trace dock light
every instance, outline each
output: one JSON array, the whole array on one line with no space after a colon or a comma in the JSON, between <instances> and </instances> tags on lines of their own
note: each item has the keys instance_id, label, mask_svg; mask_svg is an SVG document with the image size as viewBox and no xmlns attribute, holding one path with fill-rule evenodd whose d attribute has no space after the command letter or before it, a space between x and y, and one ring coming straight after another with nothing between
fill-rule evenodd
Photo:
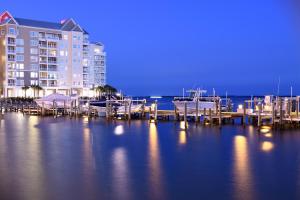
<instances>
[{"instance_id":1,"label":"dock light","mask_svg":"<svg viewBox=\"0 0 300 200\"><path fill-rule=\"evenodd\" d=\"M151 110L154 110L155 108L155 103L152 103L151 106Z\"/></svg>"},{"instance_id":2,"label":"dock light","mask_svg":"<svg viewBox=\"0 0 300 200\"><path fill-rule=\"evenodd\" d=\"M238 109L243 109L243 105L241 104L239 104L238 107Z\"/></svg>"},{"instance_id":3,"label":"dock light","mask_svg":"<svg viewBox=\"0 0 300 200\"><path fill-rule=\"evenodd\" d=\"M115 93L117 94L115 95L120 97L121 95L121 93Z\"/></svg>"}]
</instances>

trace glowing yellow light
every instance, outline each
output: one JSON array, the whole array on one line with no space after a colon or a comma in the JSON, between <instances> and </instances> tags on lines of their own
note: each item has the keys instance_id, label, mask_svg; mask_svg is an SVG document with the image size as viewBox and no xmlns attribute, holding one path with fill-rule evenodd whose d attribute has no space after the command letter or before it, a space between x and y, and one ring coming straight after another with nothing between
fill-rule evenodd
<instances>
[{"instance_id":1,"label":"glowing yellow light","mask_svg":"<svg viewBox=\"0 0 300 200\"><path fill-rule=\"evenodd\" d=\"M150 123L155 123L155 121L156 120L152 119L151 118Z\"/></svg>"},{"instance_id":2,"label":"glowing yellow light","mask_svg":"<svg viewBox=\"0 0 300 200\"><path fill-rule=\"evenodd\" d=\"M243 105L241 103L239 106L238 104L238 109L243 109Z\"/></svg>"},{"instance_id":3,"label":"glowing yellow light","mask_svg":"<svg viewBox=\"0 0 300 200\"><path fill-rule=\"evenodd\" d=\"M156 105L153 103L151 105L151 110L155 110Z\"/></svg>"},{"instance_id":4,"label":"glowing yellow light","mask_svg":"<svg viewBox=\"0 0 300 200\"><path fill-rule=\"evenodd\" d=\"M179 144L186 144L187 139L186 134L186 132L184 131L180 131L179 136Z\"/></svg>"},{"instance_id":5,"label":"glowing yellow light","mask_svg":"<svg viewBox=\"0 0 300 200\"><path fill-rule=\"evenodd\" d=\"M260 129L260 132L265 133L267 133L271 131L268 129Z\"/></svg>"},{"instance_id":6,"label":"glowing yellow light","mask_svg":"<svg viewBox=\"0 0 300 200\"><path fill-rule=\"evenodd\" d=\"M268 138L272 137L272 134L271 133L267 133L263 136L268 137L270 137Z\"/></svg>"},{"instance_id":7,"label":"glowing yellow light","mask_svg":"<svg viewBox=\"0 0 300 200\"><path fill-rule=\"evenodd\" d=\"M188 124L184 124L186 123L183 121L181 121L180 123L180 127L183 131L184 130L187 128Z\"/></svg>"},{"instance_id":8,"label":"glowing yellow light","mask_svg":"<svg viewBox=\"0 0 300 200\"><path fill-rule=\"evenodd\" d=\"M265 133L266 133L270 132L271 128L270 126L262 126L260 130L260 132Z\"/></svg>"},{"instance_id":9,"label":"glowing yellow light","mask_svg":"<svg viewBox=\"0 0 300 200\"><path fill-rule=\"evenodd\" d=\"M122 135L124 133L124 129L123 125L119 125L115 127L114 131L115 135Z\"/></svg>"},{"instance_id":10,"label":"glowing yellow light","mask_svg":"<svg viewBox=\"0 0 300 200\"><path fill-rule=\"evenodd\" d=\"M90 120L89 119L88 117L83 117L83 122L86 123Z\"/></svg>"},{"instance_id":11,"label":"glowing yellow light","mask_svg":"<svg viewBox=\"0 0 300 200\"><path fill-rule=\"evenodd\" d=\"M273 143L268 141L266 141L262 143L262 145L261 149L266 152L271 151L274 147Z\"/></svg>"}]
</instances>

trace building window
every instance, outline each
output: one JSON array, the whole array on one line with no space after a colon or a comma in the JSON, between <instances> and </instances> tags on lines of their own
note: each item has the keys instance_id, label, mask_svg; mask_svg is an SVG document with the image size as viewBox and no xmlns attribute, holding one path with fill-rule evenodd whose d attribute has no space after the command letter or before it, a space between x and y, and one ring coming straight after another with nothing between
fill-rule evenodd
<instances>
[{"instance_id":1,"label":"building window","mask_svg":"<svg viewBox=\"0 0 300 200\"><path fill-rule=\"evenodd\" d=\"M30 83L32 85L38 85L38 80L31 80Z\"/></svg>"},{"instance_id":2,"label":"building window","mask_svg":"<svg viewBox=\"0 0 300 200\"><path fill-rule=\"evenodd\" d=\"M30 61L33 62L38 62L38 57L36 56L30 56Z\"/></svg>"},{"instance_id":3,"label":"building window","mask_svg":"<svg viewBox=\"0 0 300 200\"><path fill-rule=\"evenodd\" d=\"M22 39L16 39L16 44L19 45L24 45L24 40Z\"/></svg>"},{"instance_id":4,"label":"building window","mask_svg":"<svg viewBox=\"0 0 300 200\"><path fill-rule=\"evenodd\" d=\"M61 50L60 52L60 56L64 56L64 51Z\"/></svg>"},{"instance_id":5,"label":"building window","mask_svg":"<svg viewBox=\"0 0 300 200\"><path fill-rule=\"evenodd\" d=\"M38 69L38 64L32 64L30 65L31 67L32 72L33 71L37 71Z\"/></svg>"},{"instance_id":6,"label":"building window","mask_svg":"<svg viewBox=\"0 0 300 200\"><path fill-rule=\"evenodd\" d=\"M39 35L39 33L35 31L30 31L30 37L38 37Z\"/></svg>"},{"instance_id":7,"label":"building window","mask_svg":"<svg viewBox=\"0 0 300 200\"><path fill-rule=\"evenodd\" d=\"M68 35L63 35L63 39L66 40L68 40Z\"/></svg>"},{"instance_id":8,"label":"building window","mask_svg":"<svg viewBox=\"0 0 300 200\"><path fill-rule=\"evenodd\" d=\"M16 55L16 61L24 61L24 55Z\"/></svg>"},{"instance_id":9,"label":"building window","mask_svg":"<svg viewBox=\"0 0 300 200\"><path fill-rule=\"evenodd\" d=\"M94 51L94 53L100 53L100 49L99 48L95 48Z\"/></svg>"},{"instance_id":10,"label":"building window","mask_svg":"<svg viewBox=\"0 0 300 200\"><path fill-rule=\"evenodd\" d=\"M38 78L38 73L36 72L31 72L30 75L31 78Z\"/></svg>"},{"instance_id":11,"label":"building window","mask_svg":"<svg viewBox=\"0 0 300 200\"><path fill-rule=\"evenodd\" d=\"M23 70L24 68L24 64L22 63L16 63L16 69L18 69Z\"/></svg>"},{"instance_id":12,"label":"building window","mask_svg":"<svg viewBox=\"0 0 300 200\"><path fill-rule=\"evenodd\" d=\"M24 80L16 80L16 85L19 86L24 86Z\"/></svg>"},{"instance_id":13,"label":"building window","mask_svg":"<svg viewBox=\"0 0 300 200\"><path fill-rule=\"evenodd\" d=\"M38 46L38 40L30 40L30 46Z\"/></svg>"},{"instance_id":14,"label":"building window","mask_svg":"<svg viewBox=\"0 0 300 200\"><path fill-rule=\"evenodd\" d=\"M1 35L5 35L5 29L1 29Z\"/></svg>"},{"instance_id":15,"label":"building window","mask_svg":"<svg viewBox=\"0 0 300 200\"><path fill-rule=\"evenodd\" d=\"M24 47L16 47L16 53L24 53Z\"/></svg>"},{"instance_id":16,"label":"building window","mask_svg":"<svg viewBox=\"0 0 300 200\"><path fill-rule=\"evenodd\" d=\"M9 28L9 34L14 35L16 35L16 31L15 28Z\"/></svg>"},{"instance_id":17,"label":"building window","mask_svg":"<svg viewBox=\"0 0 300 200\"><path fill-rule=\"evenodd\" d=\"M31 54L38 54L38 49L36 48L31 48L30 51Z\"/></svg>"},{"instance_id":18,"label":"building window","mask_svg":"<svg viewBox=\"0 0 300 200\"><path fill-rule=\"evenodd\" d=\"M19 71L15 72L16 73L16 77L21 78L25 77L24 76L24 72L23 71L17 72Z\"/></svg>"}]
</instances>

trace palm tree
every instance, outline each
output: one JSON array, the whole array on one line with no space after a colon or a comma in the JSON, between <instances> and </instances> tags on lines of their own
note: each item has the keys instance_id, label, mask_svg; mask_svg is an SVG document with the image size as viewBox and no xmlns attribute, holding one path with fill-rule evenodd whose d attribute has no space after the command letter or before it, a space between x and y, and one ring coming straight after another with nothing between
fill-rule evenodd
<instances>
[{"instance_id":1,"label":"palm tree","mask_svg":"<svg viewBox=\"0 0 300 200\"><path fill-rule=\"evenodd\" d=\"M111 86L107 84L108 85L104 85L104 90L106 94L107 95L111 95L116 93L117 91L117 89L112 86Z\"/></svg>"},{"instance_id":2,"label":"palm tree","mask_svg":"<svg viewBox=\"0 0 300 200\"><path fill-rule=\"evenodd\" d=\"M31 87L27 86L23 86L22 89L23 90L25 91L25 97L26 99L27 90Z\"/></svg>"},{"instance_id":3,"label":"palm tree","mask_svg":"<svg viewBox=\"0 0 300 200\"><path fill-rule=\"evenodd\" d=\"M99 97L101 100L102 94L105 90L104 91L104 87L100 86L97 86L95 89L97 94L98 91Z\"/></svg>"}]
</instances>

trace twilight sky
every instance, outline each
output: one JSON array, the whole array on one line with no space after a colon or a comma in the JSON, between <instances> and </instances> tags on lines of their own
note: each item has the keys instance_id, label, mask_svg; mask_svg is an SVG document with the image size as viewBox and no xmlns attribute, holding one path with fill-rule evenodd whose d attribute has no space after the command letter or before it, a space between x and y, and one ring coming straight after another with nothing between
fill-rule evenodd
<instances>
[{"instance_id":1,"label":"twilight sky","mask_svg":"<svg viewBox=\"0 0 300 200\"><path fill-rule=\"evenodd\" d=\"M166 95L181 94L182 88L202 87L210 91L215 87L217 94L224 94L226 90L230 94L267 94L276 93L279 76L281 81L280 88L280 94L289 94L291 85L295 94L300 94L300 4L295 0L171 0L109 0L88 0L82 1L60 0L43 1L39 0L0 0L0 11L8 10L13 16L50 21L58 21L62 19L71 17L89 32L92 40L104 43L107 54L108 83L113 85L130 95Z\"/></svg>"}]
</instances>

